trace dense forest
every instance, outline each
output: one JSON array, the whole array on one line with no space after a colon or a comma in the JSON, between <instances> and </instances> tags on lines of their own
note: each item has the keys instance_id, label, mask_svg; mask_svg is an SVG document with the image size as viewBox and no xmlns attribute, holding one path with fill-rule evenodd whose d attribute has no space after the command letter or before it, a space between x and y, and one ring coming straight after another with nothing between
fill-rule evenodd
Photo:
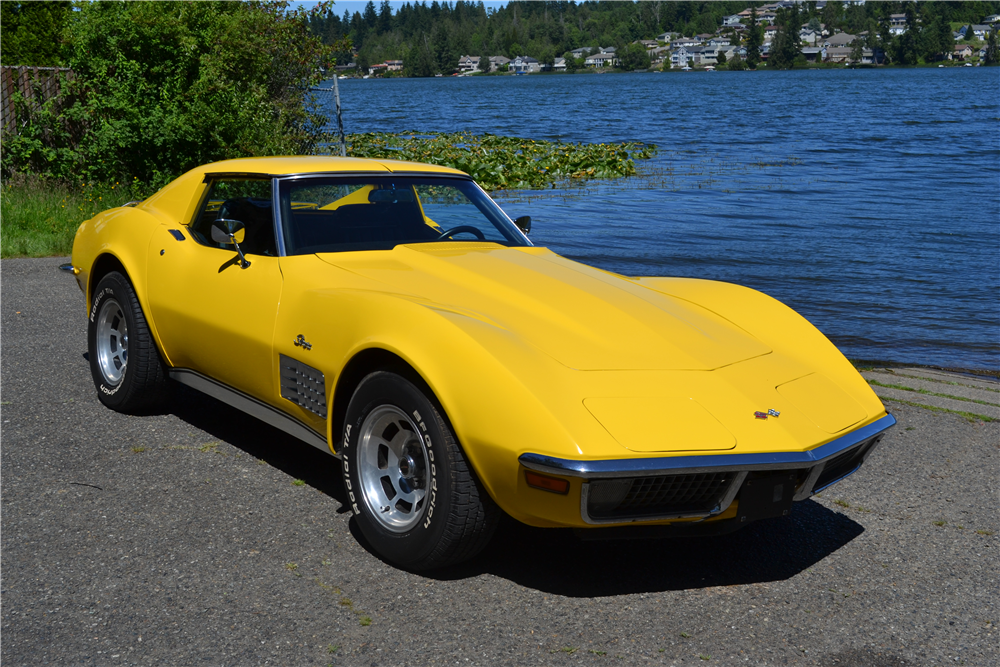
<instances>
[{"instance_id":1,"label":"dense forest","mask_svg":"<svg viewBox=\"0 0 1000 667\"><path fill-rule=\"evenodd\" d=\"M763 3L742 1L696 2L512 2L498 9L486 9L482 2L431 2L407 3L394 12L385 0L378 6L370 0L363 12L338 14L332 7L311 17L311 29L328 44L349 36L356 52L339 54L338 63L356 62L360 68L390 59L403 59L409 76L453 72L460 56L529 55L545 63L579 46L613 46L619 49L637 39L651 39L664 32L674 32L688 36L717 32L723 17ZM804 24L815 18L832 32L838 30L854 34L865 31L885 37L881 45L887 52L900 51L904 56L894 62L912 62L938 44L939 28L930 44L920 44L919 30L896 46L887 34L889 14L909 13L915 26L949 26L954 23L979 23L988 15L1000 13L1000 2L929 2L871 2L859 5L829 2L820 8L816 2L800 2L794 17Z\"/></svg>"}]
</instances>

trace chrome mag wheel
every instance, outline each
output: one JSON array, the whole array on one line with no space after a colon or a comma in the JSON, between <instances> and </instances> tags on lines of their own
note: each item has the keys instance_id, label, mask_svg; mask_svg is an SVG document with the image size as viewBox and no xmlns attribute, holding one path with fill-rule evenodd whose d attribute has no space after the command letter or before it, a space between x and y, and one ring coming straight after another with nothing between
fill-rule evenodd
<instances>
[{"instance_id":1,"label":"chrome mag wheel","mask_svg":"<svg viewBox=\"0 0 1000 667\"><path fill-rule=\"evenodd\" d=\"M391 405L383 405L374 409L364 420L358 440L358 472L363 498L370 512L383 527L390 531L399 533L407 531L419 523L427 493L428 473L431 465L426 447L413 420L400 409Z\"/></svg>"},{"instance_id":2,"label":"chrome mag wheel","mask_svg":"<svg viewBox=\"0 0 1000 667\"><path fill-rule=\"evenodd\" d=\"M114 386L120 383L125 373L128 359L128 328L125 316L118 301L113 298L108 298L102 305L96 321L96 349L98 365L107 383Z\"/></svg>"}]
</instances>

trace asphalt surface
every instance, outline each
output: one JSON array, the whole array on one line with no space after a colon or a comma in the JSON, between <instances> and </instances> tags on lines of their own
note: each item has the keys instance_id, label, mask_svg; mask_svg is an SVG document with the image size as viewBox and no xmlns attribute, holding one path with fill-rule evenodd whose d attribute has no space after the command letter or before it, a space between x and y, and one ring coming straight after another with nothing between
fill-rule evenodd
<instances>
[{"instance_id":1,"label":"asphalt surface","mask_svg":"<svg viewBox=\"0 0 1000 667\"><path fill-rule=\"evenodd\" d=\"M580 543L570 531L533 529L506 521L484 554L466 565L430 575L413 575L385 564L367 550L345 507L334 459L193 391L179 391L163 414L127 417L107 410L97 400L86 359L85 302L71 277L56 270L60 259L2 261L2 363L0 451L2 458L2 546L0 659L4 665L618 665L978 665L998 665L998 475L1000 424L889 401L899 422L859 472L813 499L797 503L790 516L758 523L722 538Z\"/></svg>"}]
</instances>

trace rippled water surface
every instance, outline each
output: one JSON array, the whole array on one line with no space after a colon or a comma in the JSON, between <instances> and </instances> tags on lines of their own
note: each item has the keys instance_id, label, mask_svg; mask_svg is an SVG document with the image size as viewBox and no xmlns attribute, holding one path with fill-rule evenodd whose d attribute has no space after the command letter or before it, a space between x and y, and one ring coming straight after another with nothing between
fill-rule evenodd
<instances>
[{"instance_id":1,"label":"rippled water surface","mask_svg":"<svg viewBox=\"0 0 1000 667\"><path fill-rule=\"evenodd\" d=\"M497 192L496 198L511 216L532 215L532 242L578 260L623 274L686 276L735 282L761 290L798 309L852 358L972 368L1000 369L1000 67L914 70L573 75L340 81L346 131L469 131L575 142L646 141L661 147L657 157L640 163L638 177L542 191Z\"/></svg>"}]
</instances>

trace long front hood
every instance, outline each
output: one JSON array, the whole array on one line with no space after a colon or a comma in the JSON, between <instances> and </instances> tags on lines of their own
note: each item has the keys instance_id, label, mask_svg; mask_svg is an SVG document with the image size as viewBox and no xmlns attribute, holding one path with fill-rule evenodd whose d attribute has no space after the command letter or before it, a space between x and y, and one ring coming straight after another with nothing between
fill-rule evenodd
<instances>
[{"instance_id":1,"label":"long front hood","mask_svg":"<svg viewBox=\"0 0 1000 667\"><path fill-rule=\"evenodd\" d=\"M652 290L621 277L568 260L542 248L505 248L493 244L445 243L399 246L388 252L319 255L322 260L373 281L372 289L405 295L475 315L512 332L569 368L584 370L711 370L771 352L768 346L725 319L697 305Z\"/></svg>"}]
</instances>

